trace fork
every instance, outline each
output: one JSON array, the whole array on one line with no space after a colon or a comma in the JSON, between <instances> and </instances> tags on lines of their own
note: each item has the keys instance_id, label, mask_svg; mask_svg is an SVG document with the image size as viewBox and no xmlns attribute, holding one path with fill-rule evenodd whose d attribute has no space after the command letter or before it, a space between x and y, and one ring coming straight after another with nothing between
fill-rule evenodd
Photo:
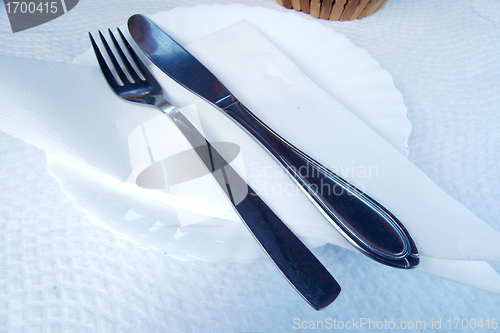
<instances>
[{"instance_id":1,"label":"fork","mask_svg":"<svg viewBox=\"0 0 500 333\"><path fill-rule=\"evenodd\" d=\"M217 182L232 204L241 219L262 247L268 256L301 296L316 310L320 310L333 302L340 292L340 286L330 273L310 251L238 174L231 166L182 113L167 100L160 85L137 55L121 31L117 29L129 57L125 53L110 29L107 29L117 54L123 65L121 66L103 34L99 31L100 38L110 61L120 81L116 79L106 61L91 33L89 35L97 60L104 76L110 86L117 96L126 101L155 107L169 117L178 127L185 136L201 159L203 163L214 176ZM238 193L247 193L240 201L236 197ZM143 77L133 68L132 63L136 65ZM127 77L126 72L130 75L131 80Z\"/></svg>"}]
</instances>

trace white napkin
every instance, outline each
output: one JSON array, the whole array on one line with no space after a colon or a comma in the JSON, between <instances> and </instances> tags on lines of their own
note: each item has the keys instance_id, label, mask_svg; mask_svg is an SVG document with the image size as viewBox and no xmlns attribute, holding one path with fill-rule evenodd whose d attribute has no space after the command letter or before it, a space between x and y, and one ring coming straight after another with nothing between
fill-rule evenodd
<instances>
[{"instance_id":1,"label":"white napkin","mask_svg":"<svg viewBox=\"0 0 500 333\"><path fill-rule=\"evenodd\" d=\"M282 53L247 23L240 23L195 42L187 48L215 73L238 98L263 121L299 148L323 164L341 173L349 181L361 187L400 218L414 238L423 258L418 269L486 289L499 292L500 279L484 260L500 260L500 234L494 230L445 193L390 145L333 98L320 89L297 69ZM132 131L158 115L157 111L125 104L116 98L103 80L98 69L2 56L0 75L14 79L0 83L0 99L3 105L0 129L29 143L81 166L101 173L121 181L126 181L132 173L129 160L128 137ZM245 164L244 168L249 184L256 189L273 210L300 236L319 241L348 246L307 199L298 191L292 194L283 190L294 186L290 179L281 175L272 159L234 124L217 111L161 75L157 69L153 69L174 104L180 107L195 105L207 138L211 141L226 141L238 144ZM281 189L276 196L265 189Z\"/></svg>"}]
</instances>

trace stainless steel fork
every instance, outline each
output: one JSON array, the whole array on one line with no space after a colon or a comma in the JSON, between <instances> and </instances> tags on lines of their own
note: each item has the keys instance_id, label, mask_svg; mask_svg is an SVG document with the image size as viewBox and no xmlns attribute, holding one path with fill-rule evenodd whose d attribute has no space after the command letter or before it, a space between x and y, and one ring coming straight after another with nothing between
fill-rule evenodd
<instances>
[{"instance_id":1,"label":"stainless steel fork","mask_svg":"<svg viewBox=\"0 0 500 333\"><path fill-rule=\"evenodd\" d=\"M109 34L117 53L123 64L122 68L102 33L99 31L100 38L112 65L121 83L114 77L112 72L93 37L89 34L99 65L105 78L115 93L121 98L127 101L151 106L158 109L169 117L178 127L195 149L204 164L213 175L244 223L260 244L269 257L297 291L311 306L317 310L321 309L333 302L340 292L340 286L329 272L309 250L280 219L210 144L205 138L185 116L167 101L162 88L137 55L120 30L118 29L122 42L130 57L127 57L112 32L108 28ZM248 193L240 200L236 200L236 193ZM134 63L141 73L144 79L136 72L130 61ZM127 77L125 70L129 74L132 80Z\"/></svg>"}]
</instances>

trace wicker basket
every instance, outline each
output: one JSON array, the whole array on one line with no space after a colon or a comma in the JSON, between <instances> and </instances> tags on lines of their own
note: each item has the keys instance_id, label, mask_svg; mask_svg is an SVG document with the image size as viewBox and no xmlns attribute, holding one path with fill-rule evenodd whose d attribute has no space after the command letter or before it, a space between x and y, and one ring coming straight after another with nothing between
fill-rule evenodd
<instances>
[{"instance_id":1,"label":"wicker basket","mask_svg":"<svg viewBox=\"0 0 500 333\"><path fill-rule=\"evenodd\" d=\"M389 0L277 0L278 3L286 8L298 10L307 13L316 18L343 21L359 19L372 14L383 7Z\"/></svg>"}]
</instances>

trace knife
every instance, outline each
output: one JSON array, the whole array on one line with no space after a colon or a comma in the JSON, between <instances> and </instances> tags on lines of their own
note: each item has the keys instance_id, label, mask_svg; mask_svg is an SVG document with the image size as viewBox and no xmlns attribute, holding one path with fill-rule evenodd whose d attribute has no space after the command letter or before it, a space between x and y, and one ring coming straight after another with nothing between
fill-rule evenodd
<instances>
[{"instance_id":1,"label":"knife","mask_svg":"<svg viewBox=\"0 0 500 333\"><path fill-rule=\"evenodd\" d=\"M419 264L418 250L412 238L404 226L392 213L369 196L301 151L276 133L253 114L198 60L145 16L137 14L128 19L128 29L133 39L150 60L166 74L182 86L209 102L234 121L264 147L272 157L276 160L332 225L358 250L376 261L396 268L412 268ZM323 193L324 188L329 189L328 193Z\"/></svg>"}]
</instances>

